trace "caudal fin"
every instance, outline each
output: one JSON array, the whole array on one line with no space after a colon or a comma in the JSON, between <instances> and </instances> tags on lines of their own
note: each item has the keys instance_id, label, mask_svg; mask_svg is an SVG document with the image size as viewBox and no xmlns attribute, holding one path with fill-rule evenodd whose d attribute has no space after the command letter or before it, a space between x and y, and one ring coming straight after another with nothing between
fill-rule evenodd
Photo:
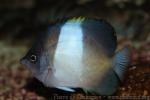
<instances>
[{"instance_id":1,"label":"caudal fin","mask_svg":"<svg viewBox=\"0 0 150 100\"><path fill-rule=\"evenodd\" d=\"M125 80L124 79L125 72L127 71L130 61L130 52L129 47L126 47L124 48L117 52L117 53L114 58L113 62L113 66L114 70L121 81Z\"/></svg>"}]
</instances>

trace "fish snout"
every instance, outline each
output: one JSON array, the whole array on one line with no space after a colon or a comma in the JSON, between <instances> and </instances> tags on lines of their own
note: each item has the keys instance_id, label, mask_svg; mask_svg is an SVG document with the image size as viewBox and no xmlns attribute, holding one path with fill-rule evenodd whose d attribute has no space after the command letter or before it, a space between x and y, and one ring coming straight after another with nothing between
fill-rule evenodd
<instances>
[{"instance_id":1,"label":"fish snout","mask_svg":"<svg viewBox=\"0 0 150 100\"><path fill-rule=\"evenodd\" d=\"M26 61L24 57L20 59L20 64L26 65Z\"/></svg>"}]
</instances>

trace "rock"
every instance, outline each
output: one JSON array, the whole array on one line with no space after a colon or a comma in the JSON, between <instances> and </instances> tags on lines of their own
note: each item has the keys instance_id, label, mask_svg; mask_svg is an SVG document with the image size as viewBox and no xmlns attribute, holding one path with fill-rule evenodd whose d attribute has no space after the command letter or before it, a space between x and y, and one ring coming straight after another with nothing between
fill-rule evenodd
<instances>
[{"instance_id":1,"label":"rock","mask_svg":"<svg viewBox=\"0 0 150 100\"><path fill-rule=\"evenodd\" d=\"M147 96L148 94L148 92L149 91L145 90L144 89L143 96Z\"/></svg>"},{"instance_id":2,"label":"rock","mask_svg":"<svg viewBox=\"0 0 150 100\"><path fill-rule=\"evenodd\" d=\"M125 87L124 87L120 89L123 91L125 91Z\"/></svg>"},{"instance_id":3,"label":"rock","mask_svg":"<svg viewBox=\"0 0 150 100\"><path fill-rule=\"evenodd\" d=\"M130 68L128 69L130 70L134 70L138 67L134 66Z\"/></svg>"}]
</instances>

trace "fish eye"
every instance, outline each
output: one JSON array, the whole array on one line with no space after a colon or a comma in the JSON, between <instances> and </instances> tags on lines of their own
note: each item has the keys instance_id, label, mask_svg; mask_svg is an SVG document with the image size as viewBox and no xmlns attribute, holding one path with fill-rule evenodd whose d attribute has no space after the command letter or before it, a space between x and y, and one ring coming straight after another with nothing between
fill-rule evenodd
<instances>
[{"instance_id":1,"label":"fish eye","mask_svg":"<svg viewBox=\"0 0 150 100\"><path fill-rule=\"evenodd\" d=\"M30 58L30 62L32 62L32 63L37 61L37 56L35 55L31 55Z\"/></svg>"}]
</instances>

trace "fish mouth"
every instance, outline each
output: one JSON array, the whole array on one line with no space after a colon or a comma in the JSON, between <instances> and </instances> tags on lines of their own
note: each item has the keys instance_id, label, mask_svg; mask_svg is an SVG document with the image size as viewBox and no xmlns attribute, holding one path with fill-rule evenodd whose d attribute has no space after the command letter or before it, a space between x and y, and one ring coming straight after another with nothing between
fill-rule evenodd
<instances>
[{"instance_id":1,"label":"fish mouth","mask_svg":"<svg viewBox=\"0 0 150 100\"><path fill-rule=\"evenodd\" d=\"M20 59L20 64L25 65L26 65L26 60L23 58Z\"/></svg>"},{"instance_id":2,"label":"fish mouth","mask_svg":"<svg viewBox=\"0 0 150 100\"><path fill-rule=\"evenodd\" d=\"M26 67L30 72L31 70L31 72L33 75L37 75L37 72L36 74L35 69L32 68L34 67L30 67L29 64L28 60L27 60L23 58L20 60L20 64L21 64Z\"/></svg>"},{"instance_id":3,"label":"fish mouth","mask_svg":"<svg viewBox=\"0 0 150 100\"><path fill-rule=\"evenodd\" d=\"M28 65L28 61L26 59L22 58L20 61L20 64L24 66L30 70L29 66Z\"/></svg>"},{"instance_id":4,"label":"fish mouth","mask_svg":"<svg viewBox=\"0 0 150 100\"><path fill-rule=\"evenodd\" d=\"M26 67L30 70L31 69L28 65L28 61L25 59L23 57L20 61L20 64L24 65Z\"/></svg>"}]
</instances>

